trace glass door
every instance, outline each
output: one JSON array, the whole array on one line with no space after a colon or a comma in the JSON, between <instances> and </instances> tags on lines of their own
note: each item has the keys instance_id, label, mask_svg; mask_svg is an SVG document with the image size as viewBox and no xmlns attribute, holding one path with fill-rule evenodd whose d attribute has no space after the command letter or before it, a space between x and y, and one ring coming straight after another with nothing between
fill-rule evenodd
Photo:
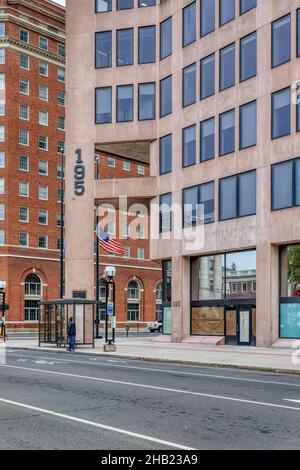
<instances>
[{"instance_id":1,"label":"glass door","mask_svg":"<svg viewBox=\"0 0 300 470\"><path fill-rule=\"evenodd\" d=\"M252 336L251 329L251 307L247 306L248 307L238 307L238 323L237 327L238 335L238 344L241 345L250 345L251 343L251 334Z\"/></svg>"},{"instance_id":2,"label":"glass door","mask_svg":"<svg viewBox=\"0 0 300 470\"><path fill-rule=\"evenodd\" d=\"M235 307L225 307L225 319L226 317L225 331L226 345L237 345L238 343L238 333L237 312L237 308Z\"/></svg>"}]
</instances>

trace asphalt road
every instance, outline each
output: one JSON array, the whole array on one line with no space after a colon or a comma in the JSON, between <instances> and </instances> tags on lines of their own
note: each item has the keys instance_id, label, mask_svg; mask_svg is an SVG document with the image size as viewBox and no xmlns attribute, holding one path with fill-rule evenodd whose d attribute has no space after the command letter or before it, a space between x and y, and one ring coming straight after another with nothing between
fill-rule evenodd
<instances>
[{"instance_id":1,"label":"asphalt road","mask_svg":"<svg viewBox=\"0 0 300 470\"><path fill-rule=\"evenodd\" d=\"M195 449L300 449L300 377L296 376L167 364L146 363L137 361L52 352L11 350L6 354L6 364L0 365L0 449L79 449L132 450Z\"/></svg>"}]
</instances>

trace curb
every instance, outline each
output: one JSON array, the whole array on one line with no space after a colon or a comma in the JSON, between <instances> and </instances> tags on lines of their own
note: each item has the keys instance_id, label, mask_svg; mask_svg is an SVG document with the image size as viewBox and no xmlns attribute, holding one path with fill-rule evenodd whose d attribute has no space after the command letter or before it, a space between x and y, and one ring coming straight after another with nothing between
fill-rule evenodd
<instances>
[{"instance_id":1,"label":"curb","mask_svg":"<svg viewBox=\"0 0 300 470\"><path fill-rule=\"evenodd\" d=\"M127 355L115 354L107 353L103 352L99 353L94 353L76 352L75 354L80 356L105 357L134 360L144 362L185 365L200 367L207 367L227 369L233 369L249 371L254 371L278 374L300 375L300 369L288 369L271 367L231 364L227 364L212 362L206 362L169 359ZM52 352L69 355L67 351L61 349L53 350L45 348L19 347L12 347L8 346L7 349L37 351Z\"/></svg>"}]
</instances>

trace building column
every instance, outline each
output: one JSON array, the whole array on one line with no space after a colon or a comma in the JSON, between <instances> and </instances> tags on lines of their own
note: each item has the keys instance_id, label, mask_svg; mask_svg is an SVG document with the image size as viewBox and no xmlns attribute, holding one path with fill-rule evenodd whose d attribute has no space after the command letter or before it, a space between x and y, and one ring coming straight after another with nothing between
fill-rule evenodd
<instances>
[{"instance_id":1,"label":"building column","mask_svg":"<svg viewBox=\"0 0 300 470\"><path fill-rule=\"evenodd\" d=\"M267 243L264 243L257 246L257 292L256 327L257 341L256 343L258 347L269 347L279 338L279 250L278 246L271 245Z\"/></svg>"},{"instance_id":2,"label":"building column","mask_svg":"<svg viewBox=\"0 0 300 470\"><path fill-rule=\"evenodd\" d=\"M190 335L190 259L180 256L172 257L172 342L180 342Z\"/></svg>"}]
</instances>

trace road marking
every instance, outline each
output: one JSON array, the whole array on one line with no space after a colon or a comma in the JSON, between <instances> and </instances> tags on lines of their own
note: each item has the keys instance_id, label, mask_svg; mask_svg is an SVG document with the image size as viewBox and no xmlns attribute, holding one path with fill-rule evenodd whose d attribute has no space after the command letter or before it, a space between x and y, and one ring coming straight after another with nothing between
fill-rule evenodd
<instances>
[{"instance_id":1,"label":"road marking","mask_svg":"<svg viewBox=\"0 0 300 470\"><path fill-rule=\"evenodd\" d=\"M45 409L29 405L22 403L0 398L0 403L1 403L31 410L57 417L87 425L91 426L105 430L114 432L128 436L133 437L168 446L174 448L184 450L195 450L193 448L167 441L158 439L153 437L129 431L119 428L113 427L95 422L60 413Z\"/></svg>"},{"instance_id":2,"label":"road marking","mask_svg":"<svg viewBox=\"0 0 300 470\"><path fill-rule=\"evenodd\" d=\"M60 359L55 359L62 363L86 364L96 366L113 367L117 367L126 369L146 371L190 376L200 377L204 377L220 379L237 381L259 383L277 385L287 386L300 387L300 382L299 384L293 383L281 382L258 379L243 378L230 376L226 376L214 374L209 374L193 372L181 371L169 369L161 369L150 367L133 366L125 365L124 366L114 364L111 362L108 364L101 362L94 362L82 361L67 359ZM26 354L26 358L27 357L38 359L43 359L54 360L50 357L42 357L30 355ZM9 352L6 354L15 357L19 357L19 355ZM99 358L89 358L95 361Z\"/></svg>"},{"instance_id":3,"label":"road marking","mask_svg":"<svg viewBox=\"0 0 300 470\"><path fill-rule=\"evenodd\" d=\"M288 399L284 399L282 400L292 402L299 403L300 405L300 400Z\"/></svg>"},{"instance_id":4,"label":"road marking","mask_svg":"<svg viewBox=\"0 0 300 470\"><path fill-rule=\"evenodd\" d=\"M262 402L218 395L196 392L187 390L175 389L143 384L102 378L59 372L39 369L29 368L18 366L0 365L0 369L3 368L7 368L20 370L24 370L37 373L42 373L47 374L68 377L77 379L81 379L115 384L147 389L168 392L186 395L198 396L199 397L216 399L236 402L249 404L263 406L285 409L291 410L300 411L300 408L283 405L272 403Z\"/></svg>"}]
</instances>

